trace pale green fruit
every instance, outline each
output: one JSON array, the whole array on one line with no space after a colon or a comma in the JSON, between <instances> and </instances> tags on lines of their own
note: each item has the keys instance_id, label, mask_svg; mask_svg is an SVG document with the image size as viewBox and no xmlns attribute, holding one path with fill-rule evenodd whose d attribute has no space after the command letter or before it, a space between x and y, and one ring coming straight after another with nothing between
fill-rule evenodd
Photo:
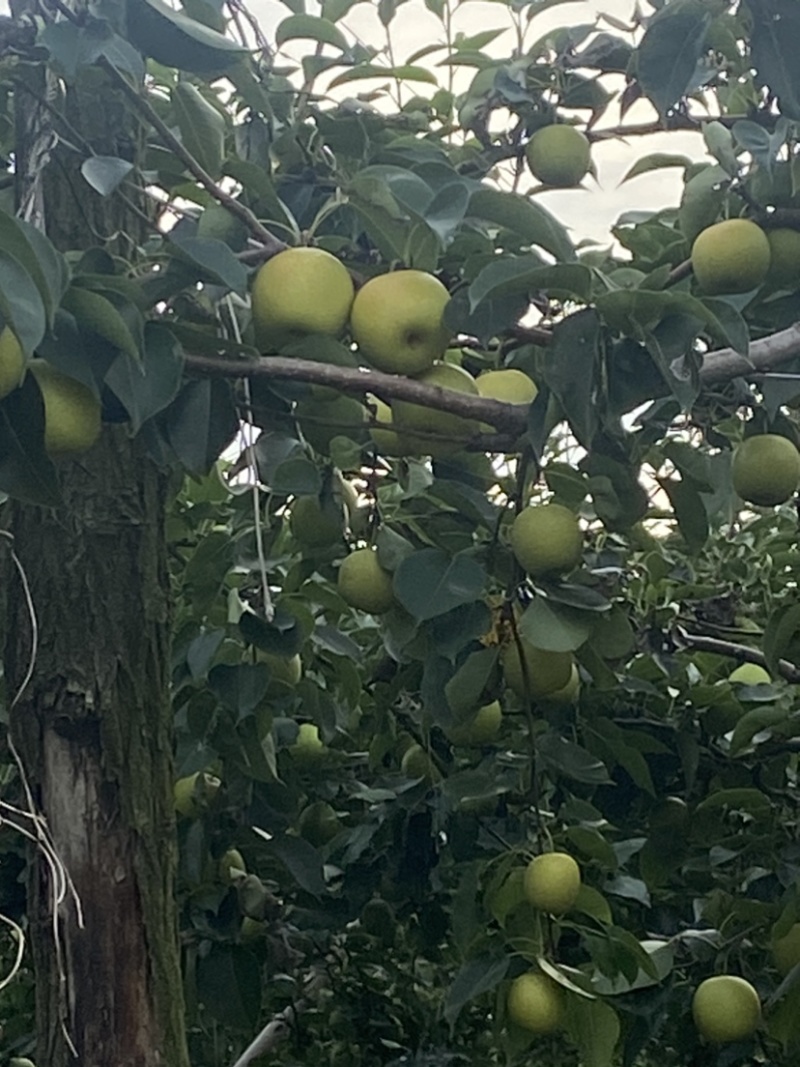
<instances>
[{"instance_id":1,"label":"pale green fruit","mask_svg":"<svg viewBox=\"0 0 800 1067\"><path fill-rule=\"evenodd\" d=\"M474 717L456 726L451 727L447 732L447 736L453 744L469 746L476 746L486 744L494 739L498 734L502 720L502 708L500 702L496 700L488 704L480 707Z\"/></svg>"},{"instance_id":2,"label":"pale green fruit","mask_svg":"<svg viewBox=\"0 0 800 1067\"><path fill-rule=\"evenodd\" d=\"M507 368L487 371L479 375L475 382L479 395L508 403L526 405L532 403L538 392L535 382L525 373L515 368Z\"/></svg>"},{"instance_id":3,"label":"pale green fruit","mask_svg":"<svg viewBox=\"0 0 800 1067\"><path fill-rule=\"evenodd\" d=\"M449 299L447 288L432 275L418 270L402 270L373 277L356 293L350 321L352 335L365 359L375 368L385 372L415 376L422 373L445 353L451 332L442 322L442 316Z\"/></svg>"},{"instance_id":4,"label":"pale green fruit","mask_svg":"<svg viewBox=\"0 0 800 1067\"><path fill-rule=\"evenodd\" d=\"M385 456L402 456L407 454L406 442L393 430L377 427L370 427L370 435L378 452ZM393 425L393 413L390 405L377 397L371 397L370 402L374 409L374 421L389 425Z\"/></svg>"},{"instance_id":5,"label":"pale green fruit","mask_svg":"<svg viewBox=\"0 0 800 1067\"><path fill-rule=\"evenodd\" d=\"M771 944L772 957L776 968L782 976L786 976L800 961L800 923L795 923L783 937L773 940Z\"/></svg>"},{"instance_id":6,"label":"pale green fruit","mask_svg":"<svg viewBox=\"0 0 800 1067\"><path fill-rule=\"evenodd\" d=\"M572 126L561 124L554 124L544 127L536 132L526 147L526 158L532 174L543 184L558 188L567 188L577 186L589 170L591 159L590 143L584 134Z\"/></svg>"},{"instance_id":7,"label":"pale green fruit","mask_svg":"<svg viewBox=\"0 0 800 1067\"><path fill-rule=\"evenodd\" d=\"M761 1012L759 997L754 987L742 977L727 975L718 975L705 980L696 989L692 1003L692 1012L696 1027L703 1038L717 1044L743 1040L753 1034L759 1025Z\"/></svg>"},{"instance_id":8,"label":"pale green fruit","mask_svg":"<svg viewBox=\"0 0 800 1067\"><path fill-rule=\"evenodd\" d=\"M302 678L303 669L301 657L297 654L287 658L261 650L257 650L256 657L258 661L266 664L270 671L270 680L276 680L292 687L296 686Z\"/></svg>"},{"instance_id":9,"label":"pale green fruit","mask_svg":"<svg viewBox=\"0 0 800 1067\"><path fill-rule=\"evenodd\" d=\"M101 430L101 405L92 392L84 385L58 371L44 360L35 359L29 363L29 369L34 376L42 395L44 405L45 421L44 443L46 451L51 454L77 453L86 451L97 441Z\"/></svg>"},{"instance_id":10,"label":"pale green fruit","mask_svg":"<svg viewBox=\"0 0 800 1067\"><path fill-rule=\"evenodd\" d=\"M703 292L710 295L747 292L761 285L766 279L770 264L770 245L766 233L755 223L746 219L736 218L710 225L696 237L691 250L692 269L698 285Z\"/></svg>"},{"instance_id":11,"label":"pale green fruit","mask_svg":"<svg viewBox=\"0 0 800 1067\"><path fill-rule=\"evenodd\" d=\"M517 515L512 525L510 537L512 549L518 562L529 575L536 576L551 573L562 573L573 569L582 557L583 535L576 516L567 508L559 504L551 503L527 507Z\"/></svg>"},{"instance_id":12,"label":"pale green fruit","mask_svg":"<svg viewBox=\"0 0 800 1067\"><path fill-rule=\"evenodd\" d=\"M25 357L15 335L9 327L5 327L0 334L0 400L6 396L20 385L24 374L25 366Z\"/></svg>"},{"instance_id":13,"label":"pale green fruit","mask_svg":"<svg viewBox=\"0 0 800 1067\"><path fill-rule=\"evenodd\" d=\"M350 275L344 265L329 252L318 248L300 247L285 250L272 257L259 270L253 283L251 296L254 322L257 336L264 339L281 332L319 333L333 335L339 334L346 324L353 301L354 289Z\"/></svg>"},{"instance_id":14,"label":"pale green fruit","mask_svg":"<svg viewBox=\"0 0 800 1067\"><path fill-rule=\"evenodd\" d=\"M519 867L511 870L500 885L494 891L489 898L487 903L493 917L503 926L507 917L514 909L525 902L524 885L524 868Z\"/></svg>"},{"instance_id":15,"label":"pale green fruit","mask_svg":"<svg viewBox=\"0 0 800 1067\"><path fill-rule=\"evenodd\" d=\"M786 289L797 289L800 285L800 231L788 228L779 228L767 231L771 254L770 264L767 281L777 288Z\"/></svg>"},{"instance_id":16,"label":"pale green fruit","mask_svg":"<svg viewBox=\"0 0 800 1067\"><path fill-rule=\"evenodd\" d=\"M520 639L527 668L531 697L543 697L562 689L569 683L573 662L570 653L544 651L536 648L523 638ZM506 685L519 697L525 698L525 687L521 661L516 642L512 640L501 651L501 664Z\"/></svg>"},{"instance_id":17,"label":"pale green fruit","mask_svg":"<svg viewBox=\"0 0 800 1067\"><path fill-rule=\"evenodd\" d=\"M444 456L463 450L465 440L479 430L479 424L464 417L406 401L396 400L392 405L393 421L403 442L420 453L435 456ZM438 361L417 379L422 383L474 396L478 395L475 379L459 366Z\"/></svg>"},{"instance_id":18,"label":"pale green fruit","mask_svg":"<svg viewBox=\"0 0 800 1067\"><path fill-rule=\"evenodd\" d=\"M9 1067L36 1067L33 1061L26 1057L14 1057L9 1060Z\"/></svg>"},{"instance_id":19,"label":"pale green fruit","mask_svg":"<svg viewBox=\"0 0 800 1067\"><path fill-rule=\"evenodd\" d=\"M337 581L337 588L343 599L352 607L374 614L383 614L391 608L394 601L392 575L381 567L375 550L371 548L362 548L353 552L344 559L339 569Z\"/></svg>"},{"instance_id":20,"label":"pale green fruit","mask_svg":"<svg viewBox=\"0 0 800 1067\"><path fill-rule=\"evenodd\" d=\"M269 928L269 924L262 920L258 920L248 916L244 916L240 928L240 937L243 942L251 942L266 936Z\"/></svg>"},{"instance_id":21,"label":"pale green fruit","mask_svg":"<svg viewBox=\"0 0 800 1067\"><path fill-rule=\"evenodd\" d=\"M207 810L219 790L221 783L219 778L206 772L195 772L194 774L178 779L174 784L173 790L174 806L177 813L188 818L195 818Z\"/></svg>"},{"instance_id":22,"label":"pale green fruit","mask_svg":"<svg viewBox=\"0 0 800 1067\"><path fill-rule=\"evenodd\" d=\"M513 981L508 994L507 1009L509 1018L513 1023L530 1032L537 1034L545 1034L554 1032L562 1026L564 1017L564 996L561 987L544 973L530 972L519 976Z\"/></svg>"},{"instance_id":23,"label":"pale green fruit","mask_svg":"<svg viewBox=\"0 0 800 1067\"><path fill-rule=\"evenodd\" d=\"M293 535L300 544L312 548L329 546L340 542L343 537L345 516L343 504L334 499L327 507L323 507L318 497L314 496L297 497L292 503L289 518L289 525Z\"/></svg>"},{"instance_id":24,"label":"pale green fruit","mask_svg":"<svg viewBox=\"0 0 800 1067\"><path fill-rule=\"evenodd\" d=\"M420 745L415 743L410 746L403 755L401 763L401 770L403 774L412 779L423 779L429 782L437 781L440 776L438 771L430 756Z\"/></svg>"},{"instance_id":25,"label":"pale green fruit","mask_svg":"<svg viewBox=\"0 0 800 1067\"><path fill-rule=\"evenodd\" d=\"M339 833L341 826L339 818L332 806L324 801L316 801L302 810L298 822L298 830L301 836L315 847L320 847L328 843Z\"/></svg>"},{"instance_id":26,"label":"pale green fruit","mask_svg":"<svg viewBox=\"0 0 800 1067\"><path fill-rule=\"evenodd\" d=\"M289 748L295 758L303 762L313 762L323 754L325 747L323 742L319 735L318 727L312 723L303 723L299 725L295 743Z\"/></svg>"},{"instance_id":27,"label":"pale green fruit","mask_svg":"<svg viewBox=\"0 0 800 1067\"><path fill-rule=\"evenodd\" d=\"M574 703L577 699L579 695L581 686L580 675L577 666L573 664L571 670L569 681L564 687L548 694L544 699L548 704L559 705L568 705Z\"/></svg>"},{"instance_id":28,"label":"pale green fruit","mask_svg":"<svg viewBox=\"0 0 800 1067\"><path fill-rule=\"evenodd\" d=\"M729 681L740 684L752 686L764 684L768 685L772 683L772 678L765 668L760 665L752 663L744 663L735 669L729 676Z\"/></svg>"},{"instance_id":29,"label":"pale green fruit","mask_svg":"<svg viewBox=\"0 0 800 1067\"><path fill-rule=\"evenodd\" d=\"M732 480L735 491L744 500L758 506L772 506L786 502L793 496L800 482L800 454L792 441L778 434L761 434L747 438L735 450L732 465Z\"/></svg>"},{"instance_id":30,"label":"pale green fruit","mask_svg":"<svg viewBox=\"0 0 800 1067\"><path fill-rule=\"evenodd\" d=\"M554 915L563 915L571 909L577 899L581 886L580 868L572 856L563 852L552 852L540 855L531 860L526 868L524 876L524 891L526 900L536 908Z\"/></svg>"},{"instance_id":31,"label":"pale green fruit","mask_svg":"<svg viewBox=\"0 0 800 1067\"><path fill-rule=\"evenodd\" d=\"M329 456L332 440L336 437L344 437L359 443L367 441L368 410L354 398L346 396L338 396L331 400L308 399L298 402L295 408L295 416L305 439L316 451Z\"/></svg>"},{"instance_id":32,"label":"pale green fruit","mask_svg":"<svg viewBox=\"0 0 800 1067\"><path fill-rule=\"evenodd\" d=\"M219 860L218 868L221 881L228 884L232 884L240 874L247 872L246 864L242 855L238 849L232 848L227 850Z\"/></svg>"}]
</instances>

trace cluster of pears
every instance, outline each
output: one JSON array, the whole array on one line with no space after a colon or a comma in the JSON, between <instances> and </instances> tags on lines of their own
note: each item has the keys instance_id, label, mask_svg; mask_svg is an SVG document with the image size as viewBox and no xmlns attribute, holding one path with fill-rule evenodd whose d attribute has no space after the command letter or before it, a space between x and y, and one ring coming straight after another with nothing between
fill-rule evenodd
<instances>
[{"instance_id":1,"label":"cluster of pears","mask_svg":"<svg viewBox=\"0 0 800 1067\"><path fill-rule=\"evenodd\" d=\"M81 383L62 373L44 359L34 359L28 362L14 333L7 325L0 333L0 401L21 386L27 370L33 375L40 390L44 406L44 446L49 455L58 455L84 452L94 444L99 436L101 427L101 405L91 390Z\"/></svg>"},{"instance_id":2,"label":"cluster of pears","mask_svg":"<svg viewBox=\"0 0 800 1067\"><path fill-rule=\"evenodd\" d=\"M450 297L448 290L433 274L412 268L373 276L356 292L350 273L338 258L321 248L297 247L281 251L259 269L252 287L253 318L257 341L264 347L280 346L284 341L308 334L339 336L347 327L364 363L375 370L412 377L426 384L476 396L482 395L517 403L529 404L537 392L534 382L519 370L490 371L476 379L455 362L445 360L451 335L442 318ZM372 435L378 449L388 455L446 455L458 449L462 441L481 429L479 425L465 418L404 401L384 402L375 398L376 420L381 425ZM325 427L350 424L356 433L363 431L366 412L354 399L337 397L320 400L310 412L309 433L324 447L332 435Z\"/></svg>"},{"instance_id":3,"label":"cluster of pears","mask_svg":"<svg viewBox=\"0 0 800 1067\"><path fill-rule=\"evenodd\" d=\"M702 292L708 295L748 293L766 283L777 289L797 289L800 285L800 232L784 226L766 231L753 221L745 218L732 218L713 224L702 231L694 240L691 252L691 260L694 276Z\"/></svg>"},{"instance_id":4,"label":"cluster of pears","mask_svg":"<svg viewBox=\"0 0 800 1067\"><path fill-rule=\"evenodd\" d=\"M525 868L522 879L523 899L537 909L556 917L566 914L576 903L582 885L580 868L572 856L565 852L556 851L535 856ZM508 992L507 1009L509 1019L519 1027L536 1034L552 1033L563 1025L565 1006L563 989L549 976L538 971L529 971L514 979Z\"/></svg>"}]
</instances>

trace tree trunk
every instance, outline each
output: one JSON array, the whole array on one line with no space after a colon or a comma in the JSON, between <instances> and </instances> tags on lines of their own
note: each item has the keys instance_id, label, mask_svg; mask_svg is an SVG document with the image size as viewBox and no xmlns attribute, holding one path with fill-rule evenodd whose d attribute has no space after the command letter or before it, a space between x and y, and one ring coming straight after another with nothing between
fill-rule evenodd
<instances>
[{"instance_id":1,"label":"tree trunk","mask_svg":"<svg viewBox=\"0 0 800 1067\"><path fill-rule=\"evenodd\" d=\"M52 881L40 855L32 861L29 905L37 997L37 1063L49 1067L187 1067L173 879L176 865L169 688L170 591L165 538L166 479L120 427L106 427L99 444L87 455L59 464L65 505L56 510L14 504L12 519L15 548L27 576L40 641L32 677L12 716L12 728L29 773L34 794L81 902L83 928L72 903L62 904L60 945L53 940ZM79 175L83 155L48 142L47 123L59 124L48 109L34 106L45 87L41 77L30 83L34 94L18 90L17 189L26 217L41 221L55 245L65 250L99 245L127 257L142 234L141 220L117 197L99 198ZM99 69L86 72L55 103L96 153L135 159L137 127ZM6 675L9 698L22 682L30 659L32 624L21 580L11 571L8 587Z\"/></svg>"}]
</instances>

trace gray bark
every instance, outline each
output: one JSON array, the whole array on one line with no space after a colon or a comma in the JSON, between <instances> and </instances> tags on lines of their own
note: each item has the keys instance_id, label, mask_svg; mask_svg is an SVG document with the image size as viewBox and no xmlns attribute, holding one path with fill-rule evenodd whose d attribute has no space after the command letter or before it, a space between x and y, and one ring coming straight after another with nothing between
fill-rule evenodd
<instances>
[{"instance_id":1,"label":"gray bark","mask_svg":"<svg viewBox=\"0 0 800 1067\"><path fill-rule=\"evenodd\" d=\"M165 538L166 479L120 427L108 427L91 453L59 464L64 503L59 510L14 504L11 527L16 551L28 577L39 634L39 648L32 677L12 715L12 730L28 769L34 794L83 905L83 928L72 902L61 905L61 955L53 938L52 886L41 856L32 856L29 906L37 998L37 1063L53 1067L185 1067L188 1063L182 1001L174 881L176 846L172 792L171 714L169 692L170 589ZM47 129L54 121L47 109L32 107L28 92L18 92L18 194L58 247L70 250L97 245L128 256L142 234L142 222L117 198L101 199L80 176L81 156L55 144ZM100 70L92 70L57 101L71 124L97 153L136 158L137 125ZM17 691L28 667L33 629L20 580L12 569L7 570L6 678L9 695Z\"/></svg>"}]
</instances>

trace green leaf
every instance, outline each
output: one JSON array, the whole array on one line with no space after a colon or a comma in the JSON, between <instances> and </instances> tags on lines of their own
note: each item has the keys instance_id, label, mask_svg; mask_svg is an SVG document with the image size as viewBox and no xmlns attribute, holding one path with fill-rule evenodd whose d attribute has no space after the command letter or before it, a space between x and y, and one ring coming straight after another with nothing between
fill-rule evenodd
<instances>
[{"instance_id":1,"label":"green leaf","mask_svg":"<svg viewBox=\"0 0 800 1067\"><path fill-rule=\"evenodd\" d=\"M486 578L483 568L471 558L460 554L452 557L442 550L431 548L416 552L400 563L394 575L394 591L398 600L414 618L421 621L441 615L459 605L475 601L481 596Z\"/></svg>"},{"instance_id":2,"label":"green leaf","mask_svg":"<svg viewBox=\"0 0 800 1067\"><path fill-rule=\"evenodd\" d=\"M46 329L46 314L44 302L34 279L16 257L0 246L0 311L5 321L12 329L25 355L30 356L44 337Z\"/></svg>"},{"instance_id":3,"label":"green leaf","mask_svg":"<svg viewBox=\"0 0 800 1067\"><path fill-rule=\"evenodd\" d=\"M558 296L573 297L584 302L589 299L591 291L591 272L582 264L562 264L546 266L537 254L526 256L506 256L493 261L483 268L469 287L470 306L473 311L482 301L508 294L546 291Z\"/></svg>"},{"instance_id":4,"label":"green leaf","mask_svg":"<svg viewBox=\"0 0 800 1067\"><path fill-rule=\"evenodd\" d=\"M127 38L139 51L167 67L203 74L218 74L237 63L246 52L241 46L212 29L171 8L161 0L126 0Z\"/></svg>"},{"instance_id":5,"label":"green leaf","mask_svg":"<svg viewBox=\"0 0 800 1067\"><path fill-rule=\"evenodd\" d=\"M561 652L573 651L580 647L589 637L597 621L597 616L592 613L584 612L555 603L550 603L542 597L535 597L524 613L519 624L520 633L535 647L546 651Z\"/></svg>"},{"instance_id":6,"label":"green leaf","mask_svg":"<svg viewBox=\"0 0 800 1067\"><path fill-rule=\"evenodd\" d=\"M267 652L286 658L293 656L301 650L306 636L297 617L282 605L278 603L272 620L268 622L250 611L246 611L239 620L239 629L245 641Z\"/></svg>"},{"instance_id":7,"label":"green leaf","mask_svg":"<svg viewBox=\"0 0 800 1067\"><path fill-rule=\"evenodd\" d=\"M141 345L133 335L126 320L112 301L112 294L105 295L73 284L63 297L62 307L72 314L80 327L95 333L137 363L141 360ZM138 320L139 331L142 329L141 315L128 305Z\"/></svg>"},{"instance_id":8,"label":"green leaf","mask_svg":"<svg viewBox=\"0 0 800 1067\"><path fill-rule=\"evenodd\" d=\"M681 533L691 553L696 555L706 543L710 532L706 511L702 495L694 485L689 482L672 478L659 478L658 482L669 498Z\"/></svg>"},{"instance_id":9,"label":"green leaf","mask_svg":"<svg viewBox=\"0 0 800 1067\"><path fill-rule=\"evenodd\" d=\"M393 67L387 67L366 63L347 71L330 81L329 89L354 81L378 78L405 81L420 82L433 85L438 85L436 77L429 71L422 67L411 65L404 65Z\"/></svg>"},{"instance_id":10,"label":"green leaf","mask_svg":"<svg viewBox=\"0 0 800 1067\"><path fill-rule=\"evenodd\" d=\"M331 45L343 51L347 51L349 46L346 36L327 18L303 14L296 14L288 17L279 23L275 31L275 43L280 49L288 40L299 39L310 39L322 44Z\"/></svg>"},{"instance_id":11,"label":"green leaf","mask_svg":"<svg viewBox=\"0 0 800 1067\"><path fill-rule=\"evenodd\" d=\"M97 155L99 156L92 156L85 160L81 167L81 172L84 178L91 187L102 196L106 197L115 191L133 169L133 163L117 157Z\"/></svg>"},{"instance_id":12,"label":"green leaf","mask_svg":"<svg viewBox=\"0 0 800 1067\"><path fill-rule=\"evenodd\" d=\"M767 85L777 99L782 115L794 120L800 119L800 74L797 63L797 49L800 38L800 10L794 0L747 0L752 21L751 54L757 74L756 81L759 86Z\"/></svg>"},{"instance_id":13,"label":"green leaf","mask_svg":"<svg viewBox=\"0 0 800 1067\"><path fill-rule=\"evenodd\" d=\"M611 1006L599 999L590 1000L584 997L571 996L567 1000L566 1031L579 1050L582 1067L613 1067L615 1060L614 1054L621 1032L621 1026L617 1014Z\"/></svg>"},{"instance_id":14,"label":"green leaf","mask_svg":"<svg viewBox=\"0 0 800 1067\"><path fill-rule=\"evenodd\" d=\"M452 1030L460 1012L467 1003L492 990L504 979L511 961L510 956L504 956L498 959L488 956L480 956L466 962L456 975L447 992L444 1004L444 1016Z\"/></svg>"},{"instance_id":15,"label":"green leaf","mask_svg":"<svg viewBox=\"0 0 800 1067\"><path fill-rule=\"evenodd\" d=\"M763 642L763 650L770 673L777 677L779 673L779 659L788 658L794 662L796 658L791 652L796 645L797 638L800 633L800 604L790 604L779 607L770 615L765 630Z\"/></svg>"},{"instance_id":16,"label":"green leaf","mask_svg":"<svg viewBox=\"0 0 800 1067\"><path fill-rule=\"evenodd\" d=\"M636 70L638 83L662 117L681 100L692 84L698 61L704 50L706 32L711 21L711 14L706 5L698 0L682 0L681 3L662 8L651 20L636 53Z\"/></svg>"},{"instance_id":17,"label":"green leaf","mask_svg":"<svg viewBox=\"0 0 800 1067\"><path fill-rule=\"evenodd\" d=\"M303 838L286 835L279 836L275 835L262 846L275 855L287 869L301 889L317 897L325 896L326 890L321 858L319 852Z\"/></svg>"},{"instance_id":18,"label":"green leaf","mask_svg":"<svg viewBox=\"0 0 800 1067\"><path fill-rule=\"evenodd\" d=\"M226 122L222 114L210 101L206 99L195 85L186 81L179 81L172 88L171 101L183 145L206 172L215 180L220 176L225 155L225 144Z\"/></svg>"},{"instance_id":19,"label":"green leaf","mask_svg":"<svg viewBox=\"0 0 800 1067\"><path fill-rule=\"evenodd\" d=\"M209 688L217 697L224 706L242 718L253 712L265 695L269 682L269 672L265 664L245 664L233 665L219 664L211 670L208 677Z\"/></svg>"},{"instance_id":20,"label":"green leaf","mask_svg":"<svg viewBox=\"0 0 800 1067\"><path fill-rule=\"evenodd\" d=\"M621 180L620 185L640 175L657 170L675 167L688 168L693 162L689 157L681 155L661 152L654 152L646 155L638 159L630 168Z\"/></svg>"},{"instance_id":21,"label":"green leaf","mask_svg":"<svg viewBox=\"0 0 800 1067\"><path fill-rule=\"evenodd\" d=\"M212 1016L225 1026L231 1027L239 1031L252 1032L257 1026L261 1002L261 966L257 956L238 945L210 942L208 952L197 957L197 995Z\"/></svg>"},{"instance_id":22,"label":"green leaf","mask_svg":"<svg viewBox=\"0 0 800 1067\"><path fill-rule=\"evenodd\" d=\"M449 709L458 717L469 711L476 709L479 703L481 695L495 669L498 658L498 649L494 647L471 653L444 687Z\"/></svg>"},{"instance_id":23,"label":"green leaf","mask_svg":"<svg viewBox=\"0 0 800 1067\"><path fill-rule=\"evenodd\" d=\"M216 379L187 382L171 405L161 416L166 422L169 443L185 469L193 474L204 475L209 471L220 454L239 430L239 422L229 383Z\"/></svg>"},{"instance_id":24,"label":"green leaf","mask_svg":"<svg viewBox=\"0 0 800 1067\"><path fill-rule=\"evenodd\" d=\"M730 744L730 755L736 755L748 746L754 737L759 733L786 721L789 717L790 711L784 707L758 707L746 712L738 721L734 729Z\"/></svg>"},{"instance_id":25,"label":"green leaf","mask_svg":"<svg viewBox=\"0 0 800 1067\"><path fill-rule=\"evenodd\" d=\"M31 224L15 218L4 212L0 212L0 248L15 258L30 277L39 292L46 314L47 322L52 324L55 313L68 283L69 269L64 258L41 231Z\"/></svg>"},{"instance_id":26,"label":"green leaf","mask_svg":"<svg viewBox=\"0 0 800 1067\"><path fill-rule=\"evenodd\" d=\"M111 390L124 406L129 416L132 432L136 434L144 422L169 406L179 392L183 371L183 352L173 334L165 326L148 322L145 326L143 354L141 360L134 360L125 353L120 353L106 373L105 380Z\"/></svg>"},{"instance_id":27,"label":"green leaf","mask_svg":"<svg viewBox=\"0 0 800 1067\"><path fill-rule=\"evenodd\" d=\"M114 31L106 20L85 16L86 20L81 26L67 19L45 25L38 37L38 42L48 50L55 66L62 70L67 80L72 81L80 69L92 65L103 55L115 68L132 76L137 83L144 78L144 66L141 57L131 45Z\"/></svg>"},{"instance_id":28,"label":"green leaf","mask_svg":"<svg viewBox=\"0 0 800 1067\"><path fill-rule=\"evenodd\" d=\"M545 382L558 399L574 433L581 444L588 448L596 431L598 415L596 399L596 380L600 349L600 323L597 313L592 309L585 309L569 316L555 325L551 344L545 350L543 373Z\"/></svg>"},{"instance_id":29,"label":"green leaf","mask_svg":"<svg viewBox=\"0 0 800 1067\"><path fill-rule=\"evenodd\" d=\"M23 502L53 507L61 502L59 485L54 466L44 450L44 407L40 392L31 375L27 375L23 385L12 392L0 402L0 491Z\"/></svg>"},{"instance_id":30,"label":"green leaf","mask_svg":"<svg viewBox=\"0 0 800 1067\"><path fill-rule=\"evenodd\" d=\"M242 296L247 293L247 272L245 267L235 256L228 245L220 240L172 234L167 241L174 256L182 262L199 268L196 274L196 280L217 284Z\"/></svg>"},{"instance_id":31,"label":"green leaf","mask_svg":"<svg viewBox=\"0 0 800 1067\"><path fill-rule=\"evenodd\" d=\"M564 775L576 781L592 785L609 784L611 780L604 764L584 748L567 740L554 732L548 732L537 737L536 744L537 757L541 759L547 769Z\"/></svg>"},{"instance_id":32,"label":"green leaf","mask_svg":"<svg viewBox=\"0 0 800 1067\"><path fill-rule=\"evenodd\" d=\"M562 262L574 262L576 258L575 249L564 226L549 212L539 204L516 193L510 193L482 186L471 194L468 212L470 217L499 225L515 234L524 244L537 245L549 252Z\"/></svg>"}]
</instances>

